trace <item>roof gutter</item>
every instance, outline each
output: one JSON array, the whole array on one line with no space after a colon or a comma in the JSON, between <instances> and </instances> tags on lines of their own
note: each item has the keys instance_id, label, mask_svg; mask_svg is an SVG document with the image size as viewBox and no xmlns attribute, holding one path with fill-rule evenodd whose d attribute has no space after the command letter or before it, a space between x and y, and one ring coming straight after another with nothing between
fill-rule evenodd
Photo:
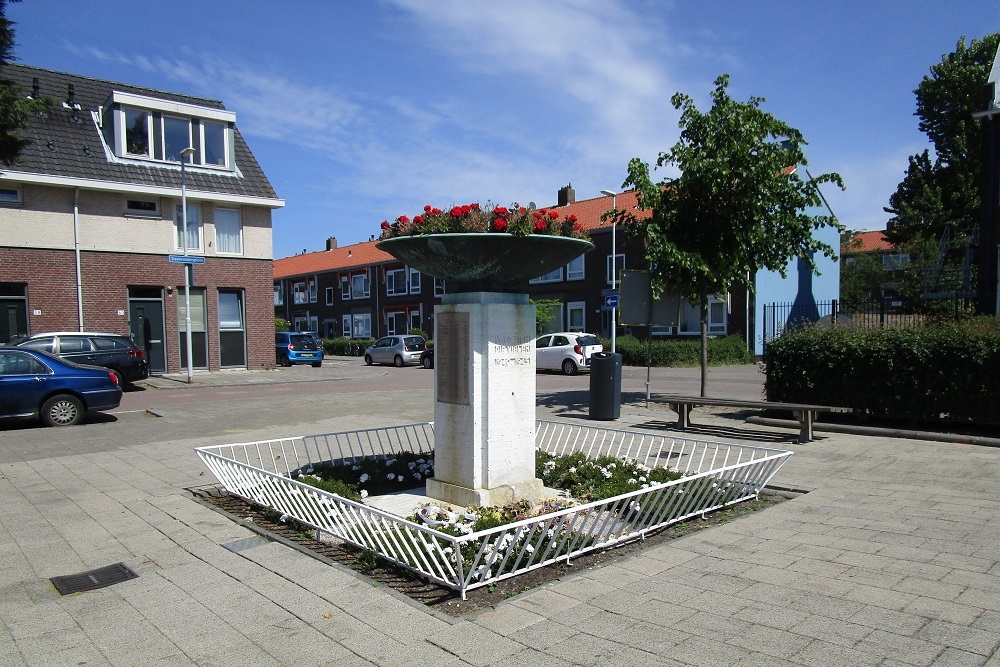
<instances>
[{"instance_id":1,"label":"roof gutter","mask_svg":"<svg viewBox=\"0 0 1000 667\"><path fill-rule=\"evenodd\" d=\"M80 188L90 190L125 193L132 193L180 198L180 188L151 186L145 185L104 181L92 179L58 176L5 170L0 172L0 180L14 180L24 183ZM262 206L270 208L281 208L285 206L285 200L277 198L258 197L215 192L193 191L187 187L187 199L219 201L230 203Z\"/></svg>"}]
</instances>

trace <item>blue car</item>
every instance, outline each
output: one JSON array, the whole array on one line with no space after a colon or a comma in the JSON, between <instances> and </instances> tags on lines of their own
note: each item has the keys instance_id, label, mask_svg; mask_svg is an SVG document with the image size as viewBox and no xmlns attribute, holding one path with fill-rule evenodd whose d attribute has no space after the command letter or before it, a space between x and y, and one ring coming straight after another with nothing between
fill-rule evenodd
<instances>
[{"instance_id":1,"label":"blue car","mask_svg":"<svg viewBox=\"0 0 1000 667\"><path fill-rule=\"evenodd\" d=\"M106 368L82 365L63 360L51 354L34 349L0 346L0 418L23 417L39 417L46 426L68 426L78 424L88 412L110 410L120 406L122 391L114 372Z\"/></svg>"},{"instance_id":2,"label":"blue car","mask_svg":"<svg viewBox=\"0 0 1000 667\"><path fill-rule=\"evenodd\" d=\"M276 361L279 366L289 366L308 363L315 367L321 367L324 356L322 344L310 333L296 332L276 332Z\"/></svg>"}]
</instances>

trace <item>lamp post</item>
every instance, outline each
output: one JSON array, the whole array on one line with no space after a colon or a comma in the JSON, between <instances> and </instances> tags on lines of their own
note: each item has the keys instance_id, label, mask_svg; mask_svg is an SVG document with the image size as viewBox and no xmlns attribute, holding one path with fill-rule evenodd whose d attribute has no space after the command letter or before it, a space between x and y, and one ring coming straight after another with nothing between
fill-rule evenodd
<instances>
[{"instance_id":1,"label":"lamp post","mask_svg":"<svg viewBox=\"0 0 1000 667\"><path fill-rule=\"evenodd\" d=\"M185 320L187 375L187 384L193 384L192 340L190 302L191 274L194 265L185 262L184 267L185 301ZM185 165L187 160L196 150L192 147L188 147L180 151L181 177L182 234L182 247L184 256L188 257L188 232L186 202L186 174Z\"/></svg>"},{"instance_id":2,"label":"lamp post","mask_svg":"<svg viewBox=\"0 0 1000 667\"><path fill-rule=\"evenodd\" d=\"M616 225L613 220L612 229L612 253L611 276L611 287L612 291L616 291L616 277L617 271L616 248ZM612 309L611 336L611 352L616 353L617 306ZM616 202L617 192L610 190L602 190L601 193L607 196L612 196L612 210L616 212Z\"/></svg>"}]
</instances>

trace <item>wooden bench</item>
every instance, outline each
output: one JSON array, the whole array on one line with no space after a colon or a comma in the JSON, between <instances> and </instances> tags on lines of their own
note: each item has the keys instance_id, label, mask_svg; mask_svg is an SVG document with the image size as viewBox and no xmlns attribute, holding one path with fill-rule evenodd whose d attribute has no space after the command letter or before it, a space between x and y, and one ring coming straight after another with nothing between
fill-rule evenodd
<instances>
[{"instance_id":1,"label":"wooden bench","mask_svg":"<svg viewBox=\"0 0 1000 667\"><path fill-rule=\"evenodd\" d=\"M714 406L786 411L791 412L800 423L799 443L813 441L813 423L819 413L830 413L847 414L853 412L852 408L845 407L762 401L657 394L650 400L655 403L665 404L678 414L678 426L682 431L691 427L690 414L692 408L699 406Z\"/></svg>"}]
</instances>

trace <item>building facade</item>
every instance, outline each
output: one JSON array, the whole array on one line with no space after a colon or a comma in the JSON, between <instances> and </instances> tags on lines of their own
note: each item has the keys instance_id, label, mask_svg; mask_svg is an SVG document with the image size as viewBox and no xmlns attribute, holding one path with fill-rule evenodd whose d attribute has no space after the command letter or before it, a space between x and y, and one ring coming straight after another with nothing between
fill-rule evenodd
<instances>
[{"instance_id":1,"label":"building facade","mask_svg":"<svg viewBox=\"0 0 1000 667\"><path fill-rule=\"evenodd\" d=\"M283 206L236 126L236 116L220 102L26 66L10 64L2 71L29 95L56 98L46 113L30 117L25 135L31 141L16 166L0 169L0 343L42 331L104 331L129 335L145 350L151 372L176 372L189 366L186 356L185 270L189 270L193 369L256 368L274 366L272 294L272 210ZM193 149L182 172L180 160L183 149ZM186 197L186 217L181 210L182 188Z\"/></svg>"}]
</instances>

